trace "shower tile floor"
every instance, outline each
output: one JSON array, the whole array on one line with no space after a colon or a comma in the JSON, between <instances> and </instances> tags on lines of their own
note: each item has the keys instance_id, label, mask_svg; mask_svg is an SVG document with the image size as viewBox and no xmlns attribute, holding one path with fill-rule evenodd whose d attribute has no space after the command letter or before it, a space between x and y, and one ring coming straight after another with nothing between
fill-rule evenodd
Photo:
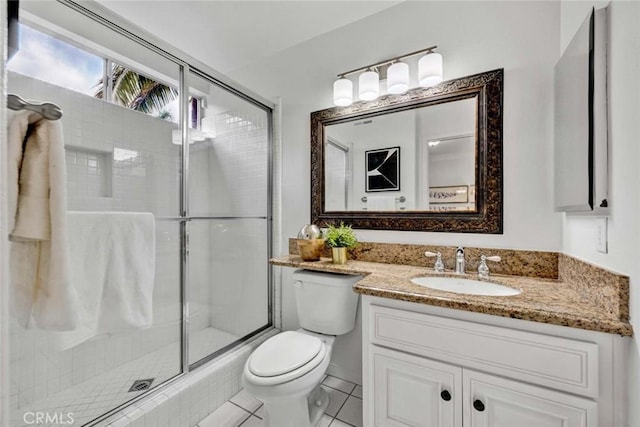
<instances>
[{"instance_id":1,"label":"shower tile floor","mask_svg":"<svg viewBox=\"0 0 640 427\"><path fill-rule=\"evenodd\" d=\"M53 396L37 401L26 407L20 408L12 414L12 427L20 427L32 425L24 422L22 415L28 412L73 413L74 425L81 426L144 392L128 392L135 380L142 379L154 378L152 386L156 386L179 373L180 369L180 342L168 345L146 355L113 369L82 383L73 386ZM196 361L238 339L235 335L210 327L191 334L190 339L190 359ZM37 424L43 426L50 424Z\"/></svg>"},{"instance_id":2,"label":"shower tile floor","mask_svg":"<svg viewBox=\"0 0 640 427\"><path fill-rule=\"evenodd\" d=\"M362 387L354 383L328 375L323 381L322 386L330 395L330 403L316 427L362 427ZM198 423L197 427L263 427L264 412L262 403L245 391L241 391L215 411Z\"/></svg>"}]
</instances>

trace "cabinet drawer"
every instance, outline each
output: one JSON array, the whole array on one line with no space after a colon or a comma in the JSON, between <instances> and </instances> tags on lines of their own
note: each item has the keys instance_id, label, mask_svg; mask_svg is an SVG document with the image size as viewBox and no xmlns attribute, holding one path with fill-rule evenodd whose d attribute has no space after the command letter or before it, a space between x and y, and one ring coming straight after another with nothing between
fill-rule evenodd
<instances>
[{"instance_id":1,"label":"cabinet drawer","mask_svg":"<svg viewBox=\"0 0 640 427\"><path fill-rule=\"evenodd\" d=\"M406 351L436 359L506 376L516 379L594 398L598 396L598 345L593 343L475 323L385 307L371 305L369 337L371 343Z\"/></svg>"}]
</instances>

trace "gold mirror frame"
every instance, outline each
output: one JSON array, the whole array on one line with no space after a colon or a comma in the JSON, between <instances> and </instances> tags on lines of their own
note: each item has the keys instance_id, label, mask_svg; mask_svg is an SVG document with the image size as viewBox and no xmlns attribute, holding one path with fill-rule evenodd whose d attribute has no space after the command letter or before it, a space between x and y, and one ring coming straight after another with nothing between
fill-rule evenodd
<instances>
[{"instance_id":1,"label":"gold mirror frame","mask_svg":"<svg viewBox=\"0 0 640 427\"><path fill-rule=\"evenodd\" d=\"M503 233L503 169L502 165L503 123L503 68L448 81L429 88L416 88L402 95L386 95L369 102L357 102L348 107L335 107L311 113L311 223L322 226L344 222L360 229L499 234ZM366 118L478 96L476 144L476 210L471 212L395 211L386 212L348 211L325 211L324 154L325 126Z\"/></svg>"}]
</instances>

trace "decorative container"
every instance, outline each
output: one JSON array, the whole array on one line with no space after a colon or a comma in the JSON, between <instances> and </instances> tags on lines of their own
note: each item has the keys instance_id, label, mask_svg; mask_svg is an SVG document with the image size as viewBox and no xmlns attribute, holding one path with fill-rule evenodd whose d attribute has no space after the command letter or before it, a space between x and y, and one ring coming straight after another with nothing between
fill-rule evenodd
<instances>
[{"instance_id":1,"label":"decorative container","mask_svg":"<svg viewBox=\"0 0 640 427\"><path fill-rule=\"evenodd\" d=\"M333 264L338 264L342 265L346 264L347 260L347 248L345 247L332 247L332 260Z\"/></svg>"},{"instance_id":2,"label":"decorative container","mask_svg":"<svg viewBox=\"0 0 640 427\"><path fill-rule=\"evenodd\" d=\"M325 239L297 239L297 245L299 254L303 261L317 261L319 260L325 245Z\"/></svg>"}]
</instances>

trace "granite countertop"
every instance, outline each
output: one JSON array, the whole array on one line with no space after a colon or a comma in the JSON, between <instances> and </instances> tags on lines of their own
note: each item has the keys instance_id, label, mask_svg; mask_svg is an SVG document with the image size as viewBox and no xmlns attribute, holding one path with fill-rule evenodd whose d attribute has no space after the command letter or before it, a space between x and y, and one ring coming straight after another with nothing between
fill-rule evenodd
<instances>
[{"instance_id":1,"label":"granite countertop","mask_svg":"<svg viewBox=\"0 0 640 427\"><path fill-rule=\"evenodd\" d=\"M480 296L454 293L436 290L414 284L410 280L415 277L430 276L458 276L450 272L436 273L433 269L415 266L349 260L346 265L336 265L326 258L313 262L305 262L297 254L270 259L273 265L307 269L312 270L365 276L353 286L355 291L361 294L488 314L609 333L632 336L633 331L623 311L605 306L599 302L618 291L605 285L590 287L557 280L518 276L492 275L488 281L522 290L520 294L513 296ZM478 279L476 274L467 274L465 278Z\"/></svg>"}]
</instances>

